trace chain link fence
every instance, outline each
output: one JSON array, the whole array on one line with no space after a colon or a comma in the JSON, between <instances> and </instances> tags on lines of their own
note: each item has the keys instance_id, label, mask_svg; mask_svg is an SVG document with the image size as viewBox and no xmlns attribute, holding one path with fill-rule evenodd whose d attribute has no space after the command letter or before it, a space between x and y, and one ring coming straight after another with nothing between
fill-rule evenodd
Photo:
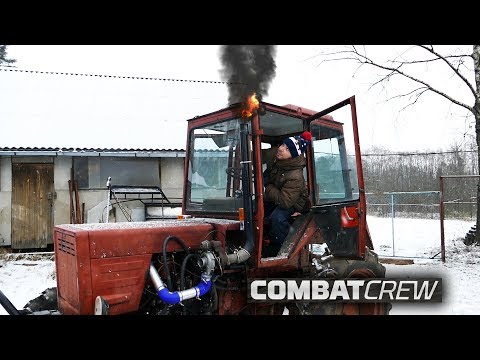
<instances>
[{"instance_id":1,"label":"chain link fence","mask_svg":"<svg viewBox=\"0 0 480 360\"><path fill-rule=\"evenodd\" d=\"M403 257L434 258L438 257L441 252L440 226L439 222L440 216L439 208L440 200L440 191L419 191L415 192L394 192L366 193L367 209L367 222L374 246L376 252L381 256Z\"/></svg>"},{"instance_id":2,"label":"chain link fence","mask_svg":"<svg viewBox=\"0 0 480 360\"><path fill-rule=\"evenodd\" d=\"M477 192L480 175L448 175L444 176L440 176L441 201L440 205L442 256L444 262L448 256L453 256L457 253L460 242L464 242L467 232L476 224L477 206Z\"/></svg>"},{"instance_id":3,"label":"chain link fence","mask_svg":"<svg viewBox=\"0 0 480 360\"><path fill-rule=\"evenodd\" d=\"M445 253L455 253L458 249L458 244L475 223L476 219L476 203L478 176L470 175L463 176L448 176L442 177L444 182L443 191L395 192L366 193L367 209L367 222L375 250L381 256L418 258L445 260ZM443 206L443 225L441 221L442 215L441 210Z\"/></svg>"},{"instance_id":4,"label":"chain link fence","mask_svg":"<svg viewBox=\"0 0 480 360\"><path fill-rule=\"evenodd\" d=\"M477 209L477 187L479 179L479 175L461 175L455 176L442 176L443 188L444 220L453 219L471 221L475 221Z\"/></svg>"}]
</instances>

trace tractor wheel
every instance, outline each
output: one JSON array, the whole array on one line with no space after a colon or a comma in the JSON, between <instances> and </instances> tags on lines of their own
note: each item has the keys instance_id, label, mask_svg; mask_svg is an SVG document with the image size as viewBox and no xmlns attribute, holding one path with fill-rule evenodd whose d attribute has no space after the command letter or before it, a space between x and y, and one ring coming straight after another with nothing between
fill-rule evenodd
<instances>
[{"instance_id":1,"label":"tractor wheel","mask_svg":"<svg viewBox=\"0 0 480 360\"><path fill-rule=\"evenodd\" d=\"M391 303L348 303L326 302L311 302L309 303L297 303L299 314L306 315L388 315L391 308ZM354 260L347 265L344 271L341 271L341 277L346 278L384 278L385 274L385 267L378 262L372 261L368 261Z\"/></svg>"},{"instance_id":2,"label":"tractor wheel","mask_svg":"<svg viewBox=\"0 0 480 360\"><path fill-rule=\"evenodd\" d=\"M354 261L347 267L346 274L346 278L384 278L386 269L381 263L369 261ZM391 308L391 303L343 303L342 315L388 315Z\"/></svg>"},{"instance_id":3,"label":"tractor wheel","mask_svg":"<svg viewBox=\"0 0 480 360\"><path fill-rule=\"evenodd\" d=\"M295 303L298 309L298 313L294 314L305 315L341 315L344 304L338 303L316 302L312 302L308 303Z\"/></svg>"},{"instance_id":4,"label":"tractor wheel","mask_svg":"<svg viewBox=\"0 0 480 360\"><path fill-rule=\"evenodd\" d=\"M391 309L391 303L333 303L311 302L309 303L297 303L298 312L291 313L289 314L302 315L388 315Z\"/></svg>"},{"instance_id":5,"label":"tractor wheel","mask_svg":"<svg viewBox=\"0 0 480 360\"><path fill-rule=\"evenodd\" d=\"M57 301L57 287L52 287L54 288L49 288L45 290L37 297L29 301L23 308L32 312L48 310L57 310L58 306Z\"/></svg>"},{"instance_id":6,"label":"tractor wheel","mask_svg":"<svg viewBox=\"0 0 480 360\"><path fill-rule=\"evenodd\" d=\"M474 225L468 232L463 240L464 244L468 246L473 244L475 242L476 232L476 225Z\"/></svg>"},{"instance_id":7,"label":"tractor wheel","mask_svg":"<svg viewBox=\"0 0 480 360\"><path fill-rule=\"evenodd\" d=\"M381 263L377 262L367 261L355 260L350 263L346 269L344 276L350 278L384 278L386 269Z\"/></svg>"}]
</instances>

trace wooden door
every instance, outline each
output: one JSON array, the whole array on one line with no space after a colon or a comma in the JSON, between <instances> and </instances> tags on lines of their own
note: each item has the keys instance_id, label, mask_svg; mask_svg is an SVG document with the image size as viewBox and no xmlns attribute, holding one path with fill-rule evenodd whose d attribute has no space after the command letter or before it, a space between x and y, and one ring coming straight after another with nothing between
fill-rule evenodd
<instances>
[{"instance_id":1,"label":"wooden door","mask_svg":"<svg viewBox=\"0 0 480 360\"><path fill-rule=\"evenodd\" d=\"M54 185L53 164L40 164L22 163L20 164L12 164L12 239L11 243L12 249L47 248L47 242L52 243L53 227L53 211Z\"/></svg>"}]
</instances>

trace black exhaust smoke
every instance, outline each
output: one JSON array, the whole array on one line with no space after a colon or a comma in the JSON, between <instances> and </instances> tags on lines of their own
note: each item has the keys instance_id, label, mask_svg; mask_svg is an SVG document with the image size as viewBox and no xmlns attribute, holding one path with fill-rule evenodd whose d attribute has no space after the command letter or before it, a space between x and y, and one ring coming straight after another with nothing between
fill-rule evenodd
<instances>
[{"instance_id":1,"label":"black exhaust smoke","mask_svg":"<svg viewBox=\"0 0 480 360\"><path fill-rule=\"evenodd\" d=\"M276 45L223 45L220 50L221 62L223 66L221 72L222 80L228 82L229 96L229 105L240 102L243 103L251 96L255 93L258 100L261 101L263 96L268 95L268 90L270 83L275 76L276 72L275 56L276 52Z\"/></svg>"}]
</instances>

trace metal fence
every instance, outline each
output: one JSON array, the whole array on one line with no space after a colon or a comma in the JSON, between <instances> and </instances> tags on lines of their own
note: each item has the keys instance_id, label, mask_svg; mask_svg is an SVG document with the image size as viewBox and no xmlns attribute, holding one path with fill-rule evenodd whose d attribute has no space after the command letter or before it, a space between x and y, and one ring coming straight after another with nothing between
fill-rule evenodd
<instances>
[{"instance_id":1,"label":"metal fence","mask_svg":"<svg viewBox=\"0 0 480 360\"><path fill-rule=\"evenodd\" d=\"M476 221L477 209L477 191L479 184L480 175L446 175L439 178L439 185L441 193L440 204L441 245L442 253L442 260L445 261L446 257L446 250L451 244L452 240L464 239L467 232Z\"/></svg>"},{"instance_id":2,"label":"metal fence","mask_svg":"<svg viewBox=\"0 0 480 360\"><path fill-rule=\"evenodd\" d=\"M367 221L376 253L382 256L435 259L445 261L448 251L452 255L458 252L459 242L461 242L470 228L475 224L477 207L476 200L479 175L463 175L459 176L440 176L440 191L396 192L366 193L367 209Z\"/></svg>"},{"instance_id":3,"label":"metal fence","mask_svg":"<svg viewBox=\"0 0 480 360\"><path fill-rule=\"evenodd\" d=\"M382 256L404 257L435 258L441 253L441 244L439 218L440 191L419 191L415 192L394 192L366 193L367 209L367 222L374 246L377 253Z\"/></svg>"}]
</instances>

